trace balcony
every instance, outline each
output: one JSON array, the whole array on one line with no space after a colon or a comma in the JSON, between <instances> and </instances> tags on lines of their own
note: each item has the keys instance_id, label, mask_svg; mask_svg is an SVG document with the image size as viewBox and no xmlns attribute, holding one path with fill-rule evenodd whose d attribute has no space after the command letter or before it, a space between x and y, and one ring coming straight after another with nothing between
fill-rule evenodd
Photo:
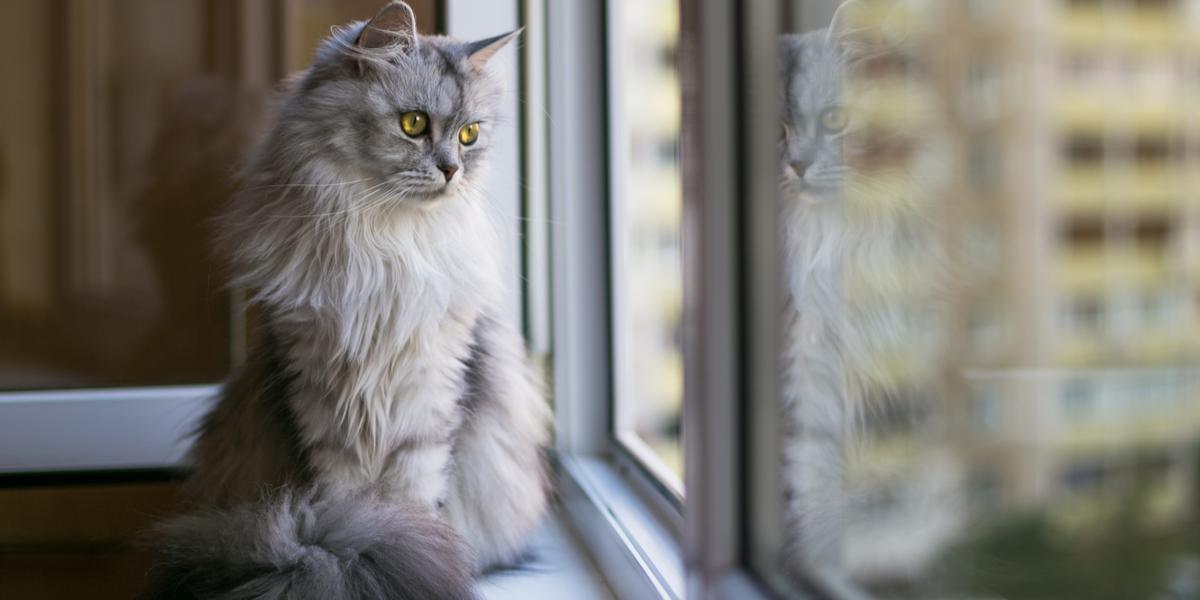
<instances>
[{"instance_id":1,"label":"balcony","mask_svg":"<svg viewBox=\"0 0 1200 600\"><path fill-rule=\"evenodd\" d=\"M1116 96L1094 91L1068 91L1061 93L1055 104L1055 120L1062 130L1074 134L1087 134L1100 135L1107 131L1117 130L1126 133L1140 135L1163 135L1183 129L1193 122L1187 109L1164 99L1148 98L1141 94L1131 93Z\"/></svg>"},{"instance_id":2,"label":"balcony","mask_svg":"<svg viewBox=\"0 0 1200 600\"><path fill-rule=\"evenodd\" d=\"M1101 247L1066 251L1060 256L1057 272L1058 285L1074 293L1087 292L1100 293L1111 284L1118 284L1123 287L1142 289L1159 285L1166 281L1167 273L1166 262L1162 252L1141 248L1102 248Z\"/></svg>"},{"instance_id":3,"label":"balcony","mask_svg":"<svg viewBox=\"0 0 1200 600\"><path fill-rule=\"evenodd\" d=\"M1160 164L1139 165L1120 170L1108 170L1101 166L1088 166L1068 167L1060 174L1056 186L1056 195L1059 207L1070 214L1096 214L1111 212L1139 214L1148 213L1160 214L1175 212L1184 207L1188 198L1196 187L1182 167Z\"/></svg>"},{"instance_id":4,"label":"balcony","mask_svg":"<svg viewBox=\"0 0 1200 600\"><path fill-rule=\"evenodd\" d=\"M1161 10L1138 12L1114 11L1110 16L1101 9L1086 8L1065 10L1059 16L1057 23L1057 39L1062 46L1078 49L1107 49L1120 48L1135 51L1153 51L1175 47L1186 39L1179 16L1170 11Z\"/></svg>"}]
</instances>

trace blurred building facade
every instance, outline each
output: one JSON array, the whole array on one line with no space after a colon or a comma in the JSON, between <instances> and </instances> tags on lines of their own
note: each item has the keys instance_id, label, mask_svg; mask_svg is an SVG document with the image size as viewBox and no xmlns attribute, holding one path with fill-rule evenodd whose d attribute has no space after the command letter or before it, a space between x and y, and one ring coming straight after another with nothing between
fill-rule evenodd
<instances>
[{"instance_id":1,"label":"blurred building facade","mask_svg":"<svg viewBox=\"0 0 1200 600\"><path fill-rule=\"evenodd\" d=\"M847 98L876 97L886 111L863 111L911 140L903 145L913 165L935 163L916 185L930 197L922 212L934 223L922 243L946 259L915 268L899 253L892 271L910 281L891 290L887 301L929 339L902 347L891 364L902 383L865 400L862 421L863 436L848 451L848 493L852 508L846 539L846 569L851 576L876 589L912 589L966 540L1007 519L1035 514L1068 537L1103 527L1121 507L1136 501L1138 520L1149 530L1197 532L1200 509L1200 230L1200 118L1192 108L1200 95L1200 8L1198 0L993 0L904 2L868 1L854 15L855 28L883 31L878 41L895 57L887 67L855 73L847 83ZM869 172L883 167L867 163L850 166Z\"/></svg>"}]
</instances>

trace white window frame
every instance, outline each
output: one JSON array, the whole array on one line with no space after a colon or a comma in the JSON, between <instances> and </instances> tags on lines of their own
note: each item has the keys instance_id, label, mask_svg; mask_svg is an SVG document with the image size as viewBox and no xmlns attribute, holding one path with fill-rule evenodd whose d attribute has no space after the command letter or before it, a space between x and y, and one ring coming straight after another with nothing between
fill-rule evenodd
<instances>
[{"instance_id":1,"label":"white window frame","mask_svg":"<svg viewBox=\"0 0 1200 600\"><path fill-rule=\"evenodd\" d=\"M682 509L622 446L613 431L612 330L609 207L607 58L604 3L526 1L526 7L546 9L545 34L549 184L554 364L559 489L568 514L614 589L624 598L768 597L764 583L747 567L753 554L777 552L778 524L781 518L777 436L766 434L777 422L777 362L778 280L775 270L775 133L777 129L775 42L779 31L777 2L729 3L722 0L685 0L682 4L682 80L685 96L683 155L684 160L685 406L685 496ZM749 517L743 509L743 493L752 482L755 492ZM753 420L757 434L743 446L741 432ZM753 469L743 469L746 450L754 453ZM743 532L752 527L758 533L743 544ZM745 117L735 127L733 113Z\"/></svg>"},{"instance_id":2,"label":"white window frame","mask_svg":"<svg viewBox=\"0 0 1200 600\"><path fill-rule=\"evenodd\" d=\"M210 406L217 392L216 385L183 386L22 392L0 393L0 474L105 470L175 469L180 464L191 442L191 435Z\"/></svg>"},{"instance_id":3,"label":"white window frame","mask_svg":"<svg viewBox=\"0 0 1200 600\"><path fill-rule=\"evenodd\" d=\"M527 52L538 52L535 40L544 35L546 111L535 113L529 120L545 119L550 237L551 307L553 318L553 374L556 415L556 448L559 491L567 513L614 590L623 598L682 598L687 584L681 547L683 521L679 506L630 456L622 451L612 433L611 318L607 151L606 39L604 3L526 1L527 26L533 30ZM530 98L527 106L537 106L537 100Z\"/></svg>"}]
</instances>

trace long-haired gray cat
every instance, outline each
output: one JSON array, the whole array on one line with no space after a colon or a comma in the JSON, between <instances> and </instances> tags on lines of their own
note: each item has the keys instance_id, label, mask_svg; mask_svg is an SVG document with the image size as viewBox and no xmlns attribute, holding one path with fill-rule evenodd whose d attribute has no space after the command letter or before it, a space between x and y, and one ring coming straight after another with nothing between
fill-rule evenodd
<instances>
[{"instance_id":1,"label":"long-haired gray cat","mask_svg":"<svg viewBox=\"0 0 1200 600\"><path fill-rule=\"evenodd\" d=\"M927 204L930 199L929 165L937 162L933 147L916 147L892 164L877 164L885 148L902 145L894 133L862 119L851 92L853 75L870 61L897 54L894 42L881 43L882 31L847 27L847 15L860 3L850 0L840 5L828 29L783 36L779 43L780 80L784 91L783 132L780 144L780 240L782 275L787 292L786 327L782 348L783 475L786 498L784 566L794 573L811 572L811 567L841 568L847 517L846 456L872 398L894 394L911 385L891 371L888 352L922 356L930 333L920 318L932 301L924 295L894 292L928 276L939 262Z\"/></svg>"},{"instance_id":2,"label":"long-haired gray cat","mask_svg":"<svg viewBox=\"0 0 1200 600\"><path fill-rule=\"evenodd\" d=\"M162 564L153 570L152 598L470 598L475 573L517 559L546 505L547 484L541 449L547 438L547 408L516 330L502 318L501 252L482 184L502 90L484 65L515 33L472 43L417 34L411 9L403 2L392 2L370 21L337 30L319 49L312 67L291 82L270 131L244 171L245 185L224 214L222 248L231 260L234 284L248 289L264 315L261 339L246 365L228 382L215 409L207 417L191 455L193 471L186 486L201 510L166 523L156 531Z\"/></svg>"}]
</instances>

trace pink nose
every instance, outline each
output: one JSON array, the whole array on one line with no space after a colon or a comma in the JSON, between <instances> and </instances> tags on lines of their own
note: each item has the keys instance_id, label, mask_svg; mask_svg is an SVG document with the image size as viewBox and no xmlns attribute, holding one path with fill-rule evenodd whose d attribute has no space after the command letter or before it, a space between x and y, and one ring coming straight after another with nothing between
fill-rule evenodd
<instances>
[{"instance_id":1,"label":"pink nose","mask_svg":"<svg viewBox=\"0 0 1200 600\"><path fill-rule=\"evenodd\" d=\"M456 172L458 171L459 167L456 165L450 164L452 165L439 165L438 168L444 175L445 181L448 182L452 179Z\"/></svg>"}]
</instances>

